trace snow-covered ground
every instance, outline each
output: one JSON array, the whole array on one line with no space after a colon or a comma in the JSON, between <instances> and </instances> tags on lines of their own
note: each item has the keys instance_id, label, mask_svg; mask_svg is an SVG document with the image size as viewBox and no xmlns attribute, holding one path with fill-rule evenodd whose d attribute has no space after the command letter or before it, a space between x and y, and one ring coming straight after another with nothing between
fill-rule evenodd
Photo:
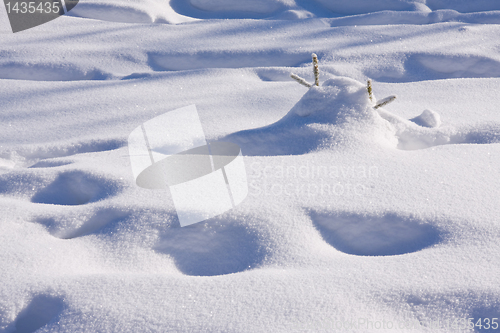
<instances>
[{"instance_id":1,"label":"snow-covered ground","mask_svg":"<svg viewBox=\"0 0 500 333\"><path fill-rule=\"evenodd\" d=\"M0 332L417 332L500 332L500 3L496 0L94 0L81 0L68 15L20 33L0 33ZM237 207L208 221L181 228L169 190L147 190L135 185L126 139L134 128L163 113L195 103L208 142L229 141L241 146L248 179L248 197ZM292 80L291 72L313 83L312 52L319 57L320 87L307 88ZM396 94L396 101L374 110L375 101ZM375 97L370 100L365 86L371 78Z\"/></svg>"}]
</instances>

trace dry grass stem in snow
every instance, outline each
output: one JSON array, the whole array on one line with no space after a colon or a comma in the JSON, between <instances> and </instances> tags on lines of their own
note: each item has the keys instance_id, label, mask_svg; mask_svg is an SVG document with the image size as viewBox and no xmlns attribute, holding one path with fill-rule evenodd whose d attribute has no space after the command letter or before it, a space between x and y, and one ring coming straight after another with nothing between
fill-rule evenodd
<instances>
[{"instance_id":1,"label":"dry grass stem in snow","mask_svg":"<svg viewBox=\"0 0 500 333\"><path fill-rule=\"evenodd\" d=\"M377 109L390 103L396 99L396 96L394 95L387 97L379 101L377 101L377 104L373 107L376 109Z\"/></svg>"},{"instance_id":2,"label":"dry grass stem in snow","mask_svg":"<svg viewBox=\"0 0 500 333\"><path fill-rule=\"evenodd\" d=\"M315 80L315 85L318 86L319 86L319 72L318 59L316 54L314 53L312 53L313 68Z\"/></svg>"},{"instance_id":3,"label":"dry grass stem in snow","mask_svg":"<svg viewBox=\"0 0 500 333\"><path fill-rule=\"evenodd\" d=\"M309 88L312 86L311 84L304 79L295 74L292 73L290 76L299 83Z\"/></svg>"},{"instance_id":4,"label":"dry grass stem in snow","mask_svg":"<svg viewBox=\"0 0 500 333\"><path fill-rule=\"evenodd\" d=\"M373 101L373 93L371 80L368 80L367 83L367 88L370 101Z\"/></svg>"}]
</instances>

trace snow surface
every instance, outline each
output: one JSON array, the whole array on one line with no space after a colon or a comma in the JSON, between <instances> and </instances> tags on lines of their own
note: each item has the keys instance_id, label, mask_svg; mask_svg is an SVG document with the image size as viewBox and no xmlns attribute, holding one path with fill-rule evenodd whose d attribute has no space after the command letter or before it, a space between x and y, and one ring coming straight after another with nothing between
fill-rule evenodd
<instances>
[{"instance_id":1,"label":"snow surface","mask_svg":"<svg viewBox=\"0 0 500 333\"><path fill-rule=\"evenodd\" d=\"M493 318L500 318L500 112L500 2L493 0L380 0L251 0L81 0L68 15L23 32L0 35L0 332L457 332L467 318L490 320L490 328L476 326L462 331L494 332ZM128 156L127 137L134 128L158 115L195 103L208 141L237 142L243 151L250 194L240 206L205 222L181 228L169 190L145 190L135 185ZM292 72L314 83L311 59L313 51L319 56L320 84L309 89L289 78ZM395 101L375 111L375 102L396 94ZM375 100L368 99L366 79L372 79Z\"/></svg>"}]
</instances>

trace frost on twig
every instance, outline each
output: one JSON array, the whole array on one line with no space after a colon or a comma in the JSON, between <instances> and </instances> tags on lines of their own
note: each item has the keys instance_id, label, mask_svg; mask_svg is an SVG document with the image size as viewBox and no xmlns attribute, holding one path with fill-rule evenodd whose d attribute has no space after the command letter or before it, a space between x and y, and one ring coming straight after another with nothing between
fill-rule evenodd
<instances>
[{"instance_id":1,"label":"frost on twig","mask_svg":"<svg viewBox=\"0 0 500 333\"><path fill-rule=\"evenodd\" d=\"M373 93L371 80L368 80L367 83L367 88L370 101L373 101Z\"/></svg>"},{"instance_id":2,"label":"frost on twig","mask_svg":"<svg viewBox=\"0 0 500 333\"><path fill-rule=\"evenodd\" d=\"M319 86L319 68L317 55L314 53L312 53L313 70L315 79L315 81L314 85ZM312 84L308 82L304 79L295 74L292 73L290 76L299 83L311 89L312 85Z\"/></svg>"},{"instance_id":3,"label":"frost on twig","mask_svg":"<svg viewBox=\"0 0 500 333\"><path fill-rule=\"evenodd\" d=\"M292 73L290 76L299 83L309 88L312 86L311 84L304 79L295 74Z\"/></svg>"},{"instance_id":4,"label":"frost on twig","mask_svg":"<svg viewBox=\"0 0 500 333\"><path fill-rule=\"evenodd\" d=\"M377 101L376 106L375 104L374 109L377 109L390 103L396 99L396 96L392 95L392 96L387 97L379 101Z\"/></svg>"},{"instance_id":5,"label":"frost on twig","mask_svg":"<svg viewBox=\"0 0 500 333\"><path fill-rule=\"evenodd\" d=\"M316 54L314 53L312 53L313 68L315 80L315 85L318 86L319 86L319 72L318 59Z\"/></svg>"},{"instance_id":6,"label":"frost on twig","mask_svg":"<svg viewBox=\"0 0 500 333\"><path fill-rule=\"evenodd\" d=\"M377 109L390 103L396 99L396 96L394 95L387 97L379 101L376 101L375 104L374 109ZM373 101L374 99L373 93L372 84L371 80L367 80L367 89L370 101Z\"/></svg>"}]
</instances>

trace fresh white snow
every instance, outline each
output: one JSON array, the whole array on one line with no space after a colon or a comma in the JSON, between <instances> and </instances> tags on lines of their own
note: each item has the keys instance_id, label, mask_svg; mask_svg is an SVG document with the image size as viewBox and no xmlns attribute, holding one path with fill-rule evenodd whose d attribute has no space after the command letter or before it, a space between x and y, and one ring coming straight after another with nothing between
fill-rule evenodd
<instances>
[{"instance_id":1,"label":"fresh white snow","mask_svg":"<svg viewBox=\"0 0 500 333\"><path fill-rule=\"evenodd\" d=\"M500 331L500 37L500 2L493 0L349 0L82 0L65 16L17 34L0 32L0 332L495 332ZM241 146L248 180L248 197L236 208L203 222L181 228L170 191L142 189L135 184L127 144L128 135L141 124L170 111L195 103L207 142L228 141ZM320 86L304 87L289 76L293 73L313 84L312 52L319 57ZM394 95L397 99L375 110L375 103ZM371 78L375 98L370 100L365 86ZM473 327L466 324L473 317Z\"/></svg>"}]
</instances>

